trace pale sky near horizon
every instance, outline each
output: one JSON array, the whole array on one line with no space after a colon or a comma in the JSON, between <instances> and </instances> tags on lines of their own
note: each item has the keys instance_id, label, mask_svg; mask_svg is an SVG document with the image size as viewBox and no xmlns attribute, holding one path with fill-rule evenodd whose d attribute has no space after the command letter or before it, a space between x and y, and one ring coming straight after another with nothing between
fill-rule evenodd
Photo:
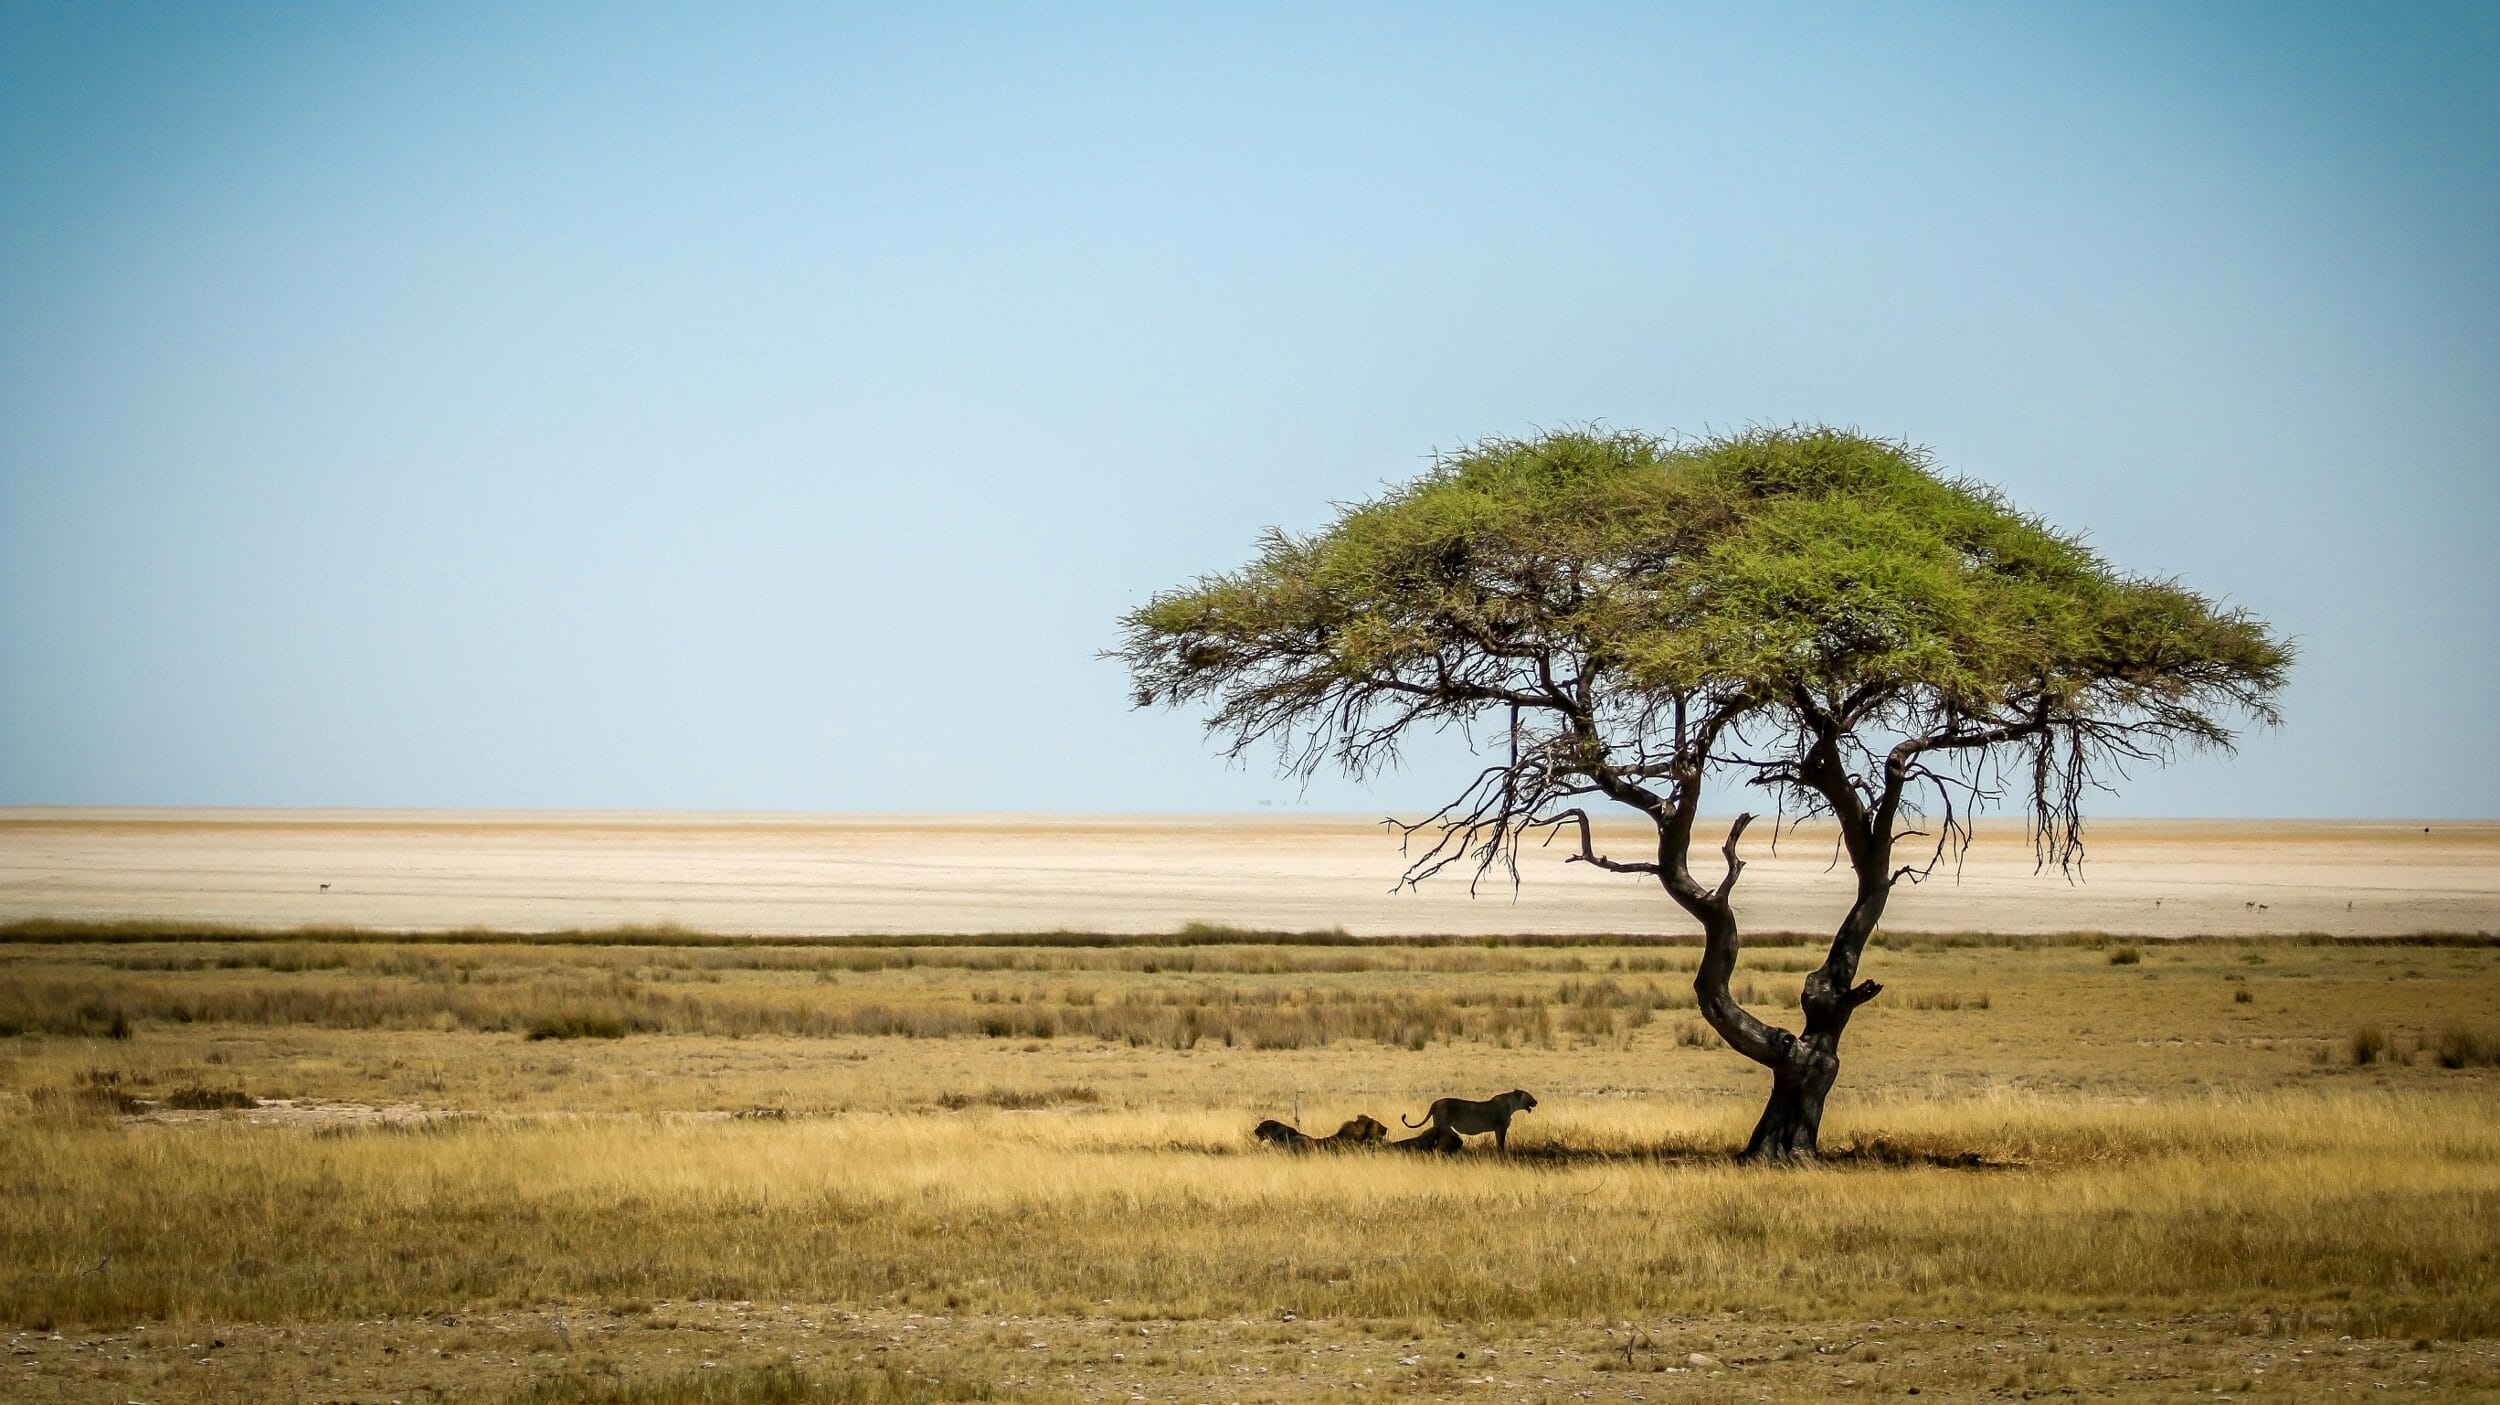
<instances>
[{"instance_id":1,"label":"pale sky near horizon","mask_svg":"<svg viewBox=\"0 0 2500 1405\"><path fill-rule=\"evenodd\" d=\"M1465 763L1444 748L1368 789L1225 765L1188 716L1131 712L1111 646L1121 611L1417 470L1431 449L1571 421L1678 431L1813 419L1915 440L2137 570L2170 574L2268 617L2302 649L2281 730L2124 784L2099 814L2500 816L2500 10L2487 5L1563 6L60 5L0 0L0 803L870 810L1401 810L1445 799Z\"/></svg>"}]
</instances>

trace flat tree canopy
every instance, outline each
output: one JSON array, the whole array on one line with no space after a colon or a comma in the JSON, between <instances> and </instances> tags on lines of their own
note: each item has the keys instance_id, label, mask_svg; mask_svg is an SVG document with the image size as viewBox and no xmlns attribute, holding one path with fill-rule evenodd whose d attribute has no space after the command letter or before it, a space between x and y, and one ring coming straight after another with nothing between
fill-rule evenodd
<instances>
[{"instance_id":1,"label":"flat tree canopy","mask_svg":"<svg viewBox=\"0 0 2500 1405\"><path fill-rule=\"evenodd\" d=\"M1391 762L1416 729L1469 728L1494 756L1447 808L1408 829L1427 840L1409 882L1459 863L1515 870L1519 843L1561 831L1593 866L1654 876L1706 936L1697 989L1703 1014L1731 1046L1771 1068L1775 1090L1749 1153L1810 1156L1848 1015L1881 987L1852 981L1889 891L1967 841L1967 816L2010 790L2024 803L2043 863L2069 867L2081 856L2082 797L2129 762L2166 760L2181 747L2229 747L2241 718L2270 723L2292 655L2261 621L2168 579L2129 575L1981 484L1942 475L1919 448L1823 427L1798 427L1688 440L1589 429L1483 442L1437 459L1422 477L1304 537L1271 530L1249 565L1160 595L1126 617L1123 650L1141 705L1211 705L1209 727L1236 753L1273 743L1290 771L1334 765L1359 776ZM1858 896L1801 998L1802 1032L1768 1026L1727 995L1739 945L1732 905L1743 816L1726 838L1724 876L1707 887L1691 874L1689 852L1706 779L1763 787L1788 814L1836 821ZM1598 853L1584 807L1592 798L1631 808L1655 822L1656 852Z\"/></svg>"}]
</instances>

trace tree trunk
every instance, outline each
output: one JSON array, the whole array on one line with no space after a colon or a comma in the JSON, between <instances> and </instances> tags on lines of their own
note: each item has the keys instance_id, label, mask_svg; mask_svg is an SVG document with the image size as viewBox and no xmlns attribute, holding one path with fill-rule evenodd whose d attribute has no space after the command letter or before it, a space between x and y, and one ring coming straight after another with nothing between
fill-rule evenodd
<instances>
[{"instance_id":1,"label":"tree trunk","mask_svg":"<svg viewBox=\"0 0 2500 1405\"><path fill-rule=\"evenodd\" d=\"M1783 1070L1775 1072L1772 1091L1740 1160L1747 1162L1807 1160L1818 1156L1819 1126L1826 1096L1837 1075L1836 1061L1798 1076Z\"/></svg>"},{"instance_id":2,"label":"tree trunk","mask_svg":"<svg viewBox=\"0 0 2500 1405\"><path fill-rule=\"evenodd\" d=\"M1695 802L1688 798L1674 813L1660 817L1660 877L1669 894L1703 926L1704 950L1693 977L1697 1007L1706 1022L1738 1053L1764 1066L1773 1074L1773 1091L1741 1158L1749 1162L1810 1159L1817 1155L1822 1108L1839 1072L1838 1048L1852 1013L1883 989L1873 980L1851 985L1865 944L1880 918L1890 886L1890 878L1877 878L1889 856L1890 843L1859 836L1849 848L1860 877L1858 898L1837 932L1824 964L1807 976L1799 1004L1805 1017L1801 1036L1767 1024L1743 1008L1729 988L1742 946L1730 895L1744 866L1736 847L1753 816L1739 815L1722 846L1727 872L1716 889L1704 889L1692 878L1686 858ZM1850 811L1846 822L1861 823Z\"/></svg>"},{"instance_id":3,"label":"tree trunk","mask_svg":"<svg viewBox=\"0 0 2500 1405\"><path fill-rule=\"evenodd\" d=\"M1844 941L1831 960L1808 976L1800 1003L1805 1016L1803 1033L1788 1059L1771 1065L1773 1088L1741 1159L1748 1162L1812 1159L1819 1154L1819 1129L1826 1099L1840 1071L1839 1047L1852 1013L1881 991L1880 984L1868 980L1852 988L1843 984L1855 969L1856 944Z\"/></svg>"}]
</instances>

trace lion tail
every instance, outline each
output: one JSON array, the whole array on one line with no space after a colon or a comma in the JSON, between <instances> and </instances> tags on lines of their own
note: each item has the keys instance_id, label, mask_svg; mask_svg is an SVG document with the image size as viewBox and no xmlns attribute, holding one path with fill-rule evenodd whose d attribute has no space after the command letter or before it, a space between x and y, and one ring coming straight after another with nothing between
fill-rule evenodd
<instances>
[{"instance_id":1,"label":"lion tail","mask_svg":"<svg viewBox=\"0 0 2500 1405\"><path fill-rule=\"evenodd\" d=\"M1403 1113L1401 1114L1401 1124L1410 1129L1415 1129L1423 1127L1429 1124L1430 1118L1428 1113L1427 1123L1415 1123L1408 1120Z\"/></svg>"}]
</instances>

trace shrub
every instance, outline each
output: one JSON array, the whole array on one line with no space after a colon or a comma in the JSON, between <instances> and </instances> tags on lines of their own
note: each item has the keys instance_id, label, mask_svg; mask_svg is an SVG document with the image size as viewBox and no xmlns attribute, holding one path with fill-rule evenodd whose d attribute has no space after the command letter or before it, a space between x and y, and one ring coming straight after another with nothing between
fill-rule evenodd
<instances>
[{"instance_id":1,"label":"shrub","mask_svg":"<svg viewBox=\"0 0 2500 1405\"><path fill-rule=\"evenodd\" d=\"M2109 964L2116 966L2135 965L2141 962L2142 954L2139 948L2131 945L2122 945L2111 951L2108 958Z\"/></svg>"},{"instance_id":2,"label":"shrub","mask_svg":"<svg viewBox=\"0 0 2500 1405\"><path fill-rule=\"evenodd\" d=\"M2349 1045L2351 1062L2358 1067L2375 1063L2388 1052L2389 1045L2386 1033L2375 1026L2364 1026L2354 1032Z\"/></svg>"},{"instance_id":3,"label":"shrub","mask_svg":"<svg viewBox=\"0 0 2500 1405\"><path fill-rule=\"evenodd\" d=\"M179 1110L212 1110L245 1109L259 1106L259 1101L240 1089L213 1089L195 1086L187 1086L171 1092L166 1099L166 1106Z\"/></svg>"},{"instance_id":4,"label":"shrub","mask_svg":"<svg viewBox=\"0 0 2500 1405\"><path fill-rule=\"evenodd\" d=\"M2500 1034L2472 1029L2461 1024L2451 1024L2441 1030L2434 1047L2434 1056L2441 1067L2453 1069L2500 1065Z\"/></svg>"},{"instance_id":5,"label":"shrub","mask_svg":"<svg viewBox=\"0 0 2500 1405\"><path fill-rule=\"evenodd\" d=\"M129 1114L142 1110L145 1103L122 1089L118 1070L90 1069L73 1088L37 1088L30 1091L30 1100L35 1111L63 1115Z\"/></svg>"},{"instance_id":6,"label":"shrub","mask_svg":"<svg viewBox=\"0 0 2500 1405\"><path fill-rule=\"evenodd\" d=\"M1088 1085L1073 1085L1056 1088L1027 1091L994 1089L974 1094L948 1092L937 1100L941 1107L958 1111L977 1106L993 1107L1003 1110L1036 1110L1063 1103L1100 1104L1101 1096L1098 1090Z\"/></svg>"},{"instance_id":7,"label":"shrub","mask_svg":"<svg viewBox=\"0 0 2500 1405\"><path fill-rule=\"evenodd\" d=\"M628 1032L627 1024L620 1017L585 1011L542 1016L531 1020L527 1027L526 1037L532 1041L584 1038L616 1039L624 1037Z\"/></svg>"}]
</instances>

